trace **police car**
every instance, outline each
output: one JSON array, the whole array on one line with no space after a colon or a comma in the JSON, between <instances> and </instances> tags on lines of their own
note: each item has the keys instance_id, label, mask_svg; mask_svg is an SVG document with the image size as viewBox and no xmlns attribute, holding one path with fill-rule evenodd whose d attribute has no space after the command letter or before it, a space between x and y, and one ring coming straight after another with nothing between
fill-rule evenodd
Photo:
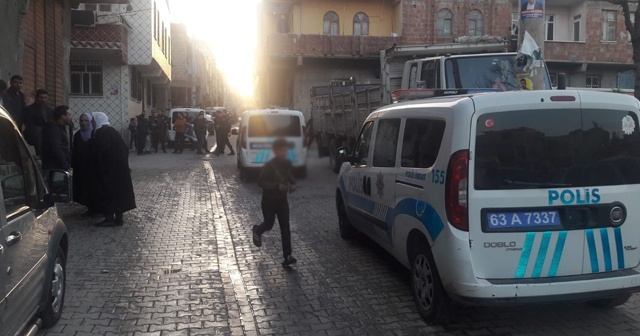
<instances>
[{"instance_id":1,"label":"police car","mask_svg":"<svg viewBox=\"0 0 640 336\"><path fill-rule=\"evenodd\" d=\"M305 137L305 120L303 112L279 108L275 109L255 110L247 111L242 114L239 127L231 130L231 135L238 135L237 142L237 164L241 179L247 178L250 173L259 171L273 156L272 145L273 141L278 138L285 138L289 144L287 158L292 162L296 175L300 177L306 177L307 159L307 151Z\"/></svg>"},{"instance_id":2,"label":"police car","mask_svg":"<svg viewBox=\"0 0 640 336\"><path fill-rule=\"evenodd\" d=\"M452 301L480 304L507 304L572 300L587 301L602 308L623 305L640 286L640 211L637 204L640 193L640 131L638 127L639 102L633 97L612 93L573 91L521 91L505 93L485 93L419 100L387 106L372 113L365 122L352 153L340 148L339 155L343 159L336 192L340 234L347 239L360 232L370 237L411 270L411 284L414 298L420 313L427 322L436 323L447 320Z\"/></svg>"}]
</instances>

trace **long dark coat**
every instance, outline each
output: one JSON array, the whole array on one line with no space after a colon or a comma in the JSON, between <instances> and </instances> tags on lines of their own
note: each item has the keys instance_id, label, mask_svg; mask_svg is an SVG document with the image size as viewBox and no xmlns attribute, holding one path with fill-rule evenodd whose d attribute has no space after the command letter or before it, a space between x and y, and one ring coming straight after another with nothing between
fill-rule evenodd
<instances>
[{"instance_id":1,"label":"long dark coat","mask_svg":"<svg viewBox=\"0 0 640 336\"><path fill-rule=\"evenodd\" d=\"M129 149L118 132L110 126L103 126L95 131L91 145L94 187L94 204L96 212L105 214L122 213L136 208L135 198L131 176L128 161Z\"/></svg>"},{"instance_id":2,"label":"long dark coat","mask_svg":"<svg viewBox=\"0 0 640 336\"><path fill-rule=\"evenodd\" d=\"M73 169L73 195L74 201L87 207L92 210L94 208L91 201L91 196L95 188L92 184L93 180L93 168L91 160L92 151L92 143L93 139L89 139L88 141L84 141L81 136L82 131L78 131L74 134L73 143L73 148L71 165Z\"/></svg>"}]
</instances>

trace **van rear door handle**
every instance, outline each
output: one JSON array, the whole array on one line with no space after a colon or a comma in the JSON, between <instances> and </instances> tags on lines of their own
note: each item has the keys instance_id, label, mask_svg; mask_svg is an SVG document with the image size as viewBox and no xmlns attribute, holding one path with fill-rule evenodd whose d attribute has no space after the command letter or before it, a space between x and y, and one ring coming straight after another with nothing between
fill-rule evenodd
<instances>
[{"instance_id":1,"label":"van rear door handle","mask_svg":"<svg viewBox=\"0 0 640 336\"><path fill-rule=\"evenodd\" d=\"M20 232L18 231L17 231L10 233L6 238L6 242L8 246L14 245L20 241L21 241L22 236Z\"/></svg>"}]
</instances>

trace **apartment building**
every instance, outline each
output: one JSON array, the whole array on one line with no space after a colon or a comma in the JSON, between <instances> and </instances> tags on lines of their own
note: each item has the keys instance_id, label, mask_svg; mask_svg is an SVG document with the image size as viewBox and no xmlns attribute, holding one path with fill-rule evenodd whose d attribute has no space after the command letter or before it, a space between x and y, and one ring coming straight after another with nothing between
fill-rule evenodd
<instances>
[{"instance_id":1,"label":"apartment building","mask_svg":"<svg viewBox=\"0 0 640 336\"><path fill-rule=\"evenodd\" d=\"M520 0L342 0L263 0L260 16L258 91L262 105L279 105L307 111L310 107L309 91L312 86L328 84L331 79L355 77L361 83L378 83L380 76L380 51L394 45L427 45L455 43L462 36L489 36L502 38L505 44L504 51L516 49L516 43L509 43L517 36ZM543 46L550 73L555 82L558 73L567 73L569 87L613 87L628 88L633 86L633 74L629 72L631 68L631 48L620 8L606 1L588 0L565 0L561 1L546 1L546 40Z\"/></svg>"},{"instance_id":2,"label":"apartment building","mask_svg":"<svg viewBox=\"0 0 640 336\"><path fill-rule=\"evenodd\" d=\"M124 132L128 125L129 118L136 116L143 111L170 109L171 53L171 32L169 7L167 0L100 0L100 2L84 2L72 14L70 72L70 107L77 114L85 112L101 111L108 114L112 126Z\"/></svg>"}]
</instances>

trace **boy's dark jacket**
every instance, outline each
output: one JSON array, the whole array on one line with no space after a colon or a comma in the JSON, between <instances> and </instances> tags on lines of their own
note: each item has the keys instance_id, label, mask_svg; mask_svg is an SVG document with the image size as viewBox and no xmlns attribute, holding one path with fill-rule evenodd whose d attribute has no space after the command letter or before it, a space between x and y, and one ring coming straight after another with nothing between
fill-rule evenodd
<instances>
[{"instance_id":1,"label":"boy's dark jacket","mask_svg":"<svg viewBox=\"0 0 640 336\"><path fill-rule=\"evenodd\" d=\"M263 199L275 200L278 199L286 198L289 191L289 187L295 184L295 181L293 175L293 168L292 163L288 160L279 160L275 158L265 164L259 178L258 184L263 190ZM278 188L280 184L287 185L287 190L282 191Z\"/></svg>"}]
</instances>

